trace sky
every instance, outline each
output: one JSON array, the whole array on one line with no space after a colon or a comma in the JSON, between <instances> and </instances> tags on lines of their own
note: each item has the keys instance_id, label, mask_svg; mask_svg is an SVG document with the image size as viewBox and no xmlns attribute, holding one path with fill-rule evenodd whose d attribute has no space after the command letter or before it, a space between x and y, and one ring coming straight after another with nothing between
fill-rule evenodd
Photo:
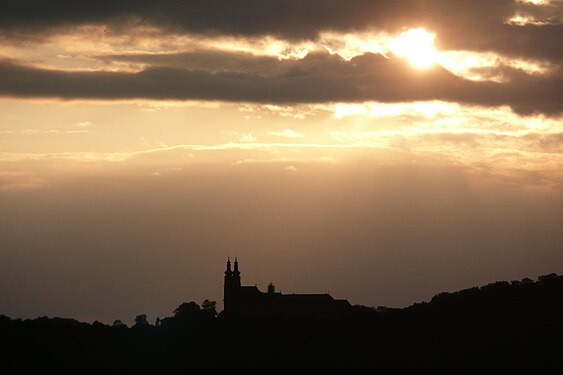
<instances>
[{"instance_id":1,"label":"sky","mask_svg":"<svg viewBox=\"0 0 563 375\"><path fill-rule=\"evenodd\" d=\"M244 284L264 287L272 280L283 293L326 293L368 306L406 306L445 291L563 271L563 0L213 0L121 1L21 0L4 4L0 13L0 313L14 317L59 316L110 323L115 319L130 321L138 314L164 317L183 301L222 300L222 278L227 256L238 256Z\"/></svg>"}]
</instances>

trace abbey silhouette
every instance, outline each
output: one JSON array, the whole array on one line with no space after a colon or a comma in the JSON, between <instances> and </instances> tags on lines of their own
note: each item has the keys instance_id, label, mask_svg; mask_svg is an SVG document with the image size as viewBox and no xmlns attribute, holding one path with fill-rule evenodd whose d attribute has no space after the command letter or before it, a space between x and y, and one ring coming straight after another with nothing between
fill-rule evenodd
<instances>
[{"instance_id":1,"label":"abbey silhouette","mask_svg":"<svg viewBox=\"0 0 563 375\"><path fill-rule=\"evenodd\" d=\"M224 313L241 317L285 317L292 318L315 317L332 317L348 313L352 306L347 300L336 300L328 294L283 294L275 290L274 284L270 283L266 293L262 292L255 286L242 286L238 262L235 257L234 269L231 268L230 257L227 262L224 283Z\"/></svg>"}]
</instances>

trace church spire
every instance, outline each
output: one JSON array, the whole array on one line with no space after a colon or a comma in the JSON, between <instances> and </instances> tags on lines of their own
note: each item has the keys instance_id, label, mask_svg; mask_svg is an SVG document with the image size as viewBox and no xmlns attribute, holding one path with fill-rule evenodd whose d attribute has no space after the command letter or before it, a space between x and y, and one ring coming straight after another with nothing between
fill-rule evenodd
<instances>
[{"instance_id":1,"label":"church spire","mask_svg":"<svg viewBox=\"0 0 563 375\"><path fill-rule=\"evenodd\" d=\"M238 266L238 260L236 256L235 258L233 276L234 282L237 287L239 287L241 286L241 282L240 273Z\"/></svg>"},{"instance_id":2,"label":"church spire","mask_svg":"<svg viewBox=\"0 0 563 375\"><path fill-rule=\"evenodd\" d=\"M224 280L224 307L225 311L229 310L232 306L235 291L234 288L237 287L237 279L233 274L230 257L228 257ZM237 266L235 262L235 269Z\"/></svg>"},{"instance_id":3,"label":"church spire","mask_svg":"<svg viewBox=\"0 0 563 375\"><path fill-rule=\"evenodd\" d=\"M233 273L231 268L231 264L230 257L228 257L227 264L227 268L225 272L225 275L228 276L232 276ZM237 264L235 261L235 269L237 268Z\"/></svg>"}]
</instances>

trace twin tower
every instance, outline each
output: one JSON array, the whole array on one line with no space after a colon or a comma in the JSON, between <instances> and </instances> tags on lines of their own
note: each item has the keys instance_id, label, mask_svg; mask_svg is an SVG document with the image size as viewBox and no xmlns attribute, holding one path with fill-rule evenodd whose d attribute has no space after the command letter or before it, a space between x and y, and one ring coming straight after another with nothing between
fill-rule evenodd
<instances>
[{"instance_id":1,"label":"twin tower","mask_svg":"<svg viewBox=\"0 0 563 375\"><path fill-rule=\"evenodd\" d=\"M229 256L227 263L227 268L225 272L224 285L224 309L227 311L231 309L235 298L238 292L241 287L241 280L240 273L238 265L238 260L235 256L234 267L234 271L231 267L231 262Z\"/></svg>"}]
</instances>

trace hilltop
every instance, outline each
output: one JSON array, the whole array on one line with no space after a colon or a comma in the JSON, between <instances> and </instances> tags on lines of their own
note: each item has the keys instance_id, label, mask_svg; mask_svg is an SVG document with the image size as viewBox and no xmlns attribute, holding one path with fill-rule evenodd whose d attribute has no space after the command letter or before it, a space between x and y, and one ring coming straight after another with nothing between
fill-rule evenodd
<instances>
[{"instance_id":1,"label":"hilltop","mask_svg":"<svg viewBox=\"0 0 563 375\"><path fill-rule=\"evenodd\" d=\"M225 369L254 372L357 371L399 370L468 373L489 371L506 372L563 369L563 321L563 276L552 274L537 278L495 283L451 293L440 293L428 301L400 309L353 306L347 315L327 318L247 319L216 313L215 303L206 300L202 308L194 302L184 303L175 310L173 316L160 320L157 325L148 324L144 315L139 315L135 325L129 328L119 321L111 326L96 322L89 324L70 319L44 317L28 320L12 319L0 315L2 364L13 373L123 373L213 371Z\"/></svg>"}]
</instances>

